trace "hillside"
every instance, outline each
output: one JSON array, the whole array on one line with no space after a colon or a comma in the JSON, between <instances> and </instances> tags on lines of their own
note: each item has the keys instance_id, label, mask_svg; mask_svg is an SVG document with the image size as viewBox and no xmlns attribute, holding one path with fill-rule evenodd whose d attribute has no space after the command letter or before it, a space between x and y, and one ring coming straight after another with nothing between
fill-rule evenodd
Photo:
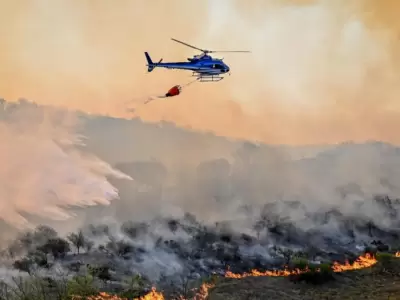
<instances>
[{"instance_id":1,"label":"hillside","mask_svg":"<svg viewBox=\"0 0 400 300\"><path fill-rule=\"evenodd\" d=\"M8 106L0 114L9 153L3 161L26 188L23 197L13 191L15 182L6 172L2 176L9 195L6 208L13 212L19 206L34 211L23 215L34 224L51 225L18 237L4 254L7 272L15 272L16 266L23 274L37 272L54 277L60 267L71 276L86 276L92 269L97 291L127 290L131 278L139 273L145 280L147 289L155 285L157 289L181 291L185 281L197 281L214 273L222 274L229 265L234 273L242 273L255 268L263 270L282 265L293 255L300 255L310 261L323 262L355 258L374 243L383 247L398 247L399 236L400 188L399 181L400 150L397 146L376 142L343 144L317 147L299 147L277 146L230 140L209 134L190 131L167 124L147 124L137 120L123 120L99 116L81 116L81 123L76 127L68 123L58 127L59 115L52 112L44 119L40 108L23 103ZM223 280L214 290L215 295L237 289L248 291L242 284L280 287L277 291L292 291L288 295L301 295L303 285L295 285L282 279L260 278L247 278L242 281ZM81 229L88 242L79 254L73 240L66 239L71 232L77 233ZM133 179L109 176L102 170L116 168ZM68 219L49 220L52 212L62 213L73 212ZM38 207L35 202L47 204L49 213L37 215ZM77 133L84 135L85 145L72 143ZM87 207L84 200L89 194L100 200ZM346 277L339 276L335 284L342 286ZM86 154L97 156L102 160L86 160ZM49 182L50 173L53 185L32 184ZM120 196L109 201L108 194ZM381 274L373 275L379 284ZM105 187L99 193L99 184ZM65 138L71 142L63 145Z\"/></svg>"},{"instance_id":2,"label":"hillside","mask_svg":"<svg viewBox=\"0 0 400 300\"><path fill-rule=\"evenodd\" d=\"M370 268L339 273L335 273L334 280L320 285L292 282L289 278L281 277L249 277L238 279L225 278L218 283L215 288L211 289L209 300L261 300L266 299L293 300L342 299L354 299L393 300L400 299L400 259L395 258L390 260L390 264L380 261L375 265Z\"/></svg>"}]
</instances>

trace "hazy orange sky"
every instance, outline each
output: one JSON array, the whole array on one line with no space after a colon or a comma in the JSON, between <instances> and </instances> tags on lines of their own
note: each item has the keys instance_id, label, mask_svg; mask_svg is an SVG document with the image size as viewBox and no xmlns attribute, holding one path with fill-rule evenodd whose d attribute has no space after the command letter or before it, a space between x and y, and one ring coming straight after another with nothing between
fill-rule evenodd
<instances>
[{"instance_id":1,"label":"hazy orange sky","mask_svg":"<svg viewBox=\"0 0 400 300\"><path fill-rule=\"evenodd\" d=\"M0 97L13 101L21 97L43 104L48 104L121 117L138 117L151 121L166 120L194 129L211 131L219 135L255 139L270 143L304 144L313 143L332 143L348 140L358 141L376 139L400 144L400 81L399 72L400 2L396 0L345 1L339 0L312 1L228 0L117 0L0 0ZM251 50L252 54L224 54L225 62L231 66L232 75L218 83L197 83L184 90L182 95L171 99L154 101L144 106L137 105L149 96L163 94L174 84L184 84L192 79L188 72L157 69L148 75L143 51L148 51L155 60L162 57L166 61L184 60L198 52L171 41L171 37L183 40L201 48L229 50ZM126 109L137 106L136 114L129 113Z\"/></svg>"}]
</instances>

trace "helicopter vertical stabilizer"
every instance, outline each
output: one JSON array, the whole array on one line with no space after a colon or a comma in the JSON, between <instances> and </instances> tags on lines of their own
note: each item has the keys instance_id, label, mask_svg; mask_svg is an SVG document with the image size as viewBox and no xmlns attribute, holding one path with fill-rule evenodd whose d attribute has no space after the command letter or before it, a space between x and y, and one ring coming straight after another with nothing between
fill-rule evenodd
<instances>
[{"instance_id":1,"label":"helicopter vertical stabilizer","mask_svg":"<svg viewBox=\"0 0 400 300\"><path fill-rule=\"evenodd\" d=\"M161 60L157 63L154 63L151 58L149 54L147 53L149 52L145 52L146 59L148 63L147 65L148 67L148 72L151 72L155 67L162 62L162 59L159 59Z\"/></svg>"},{"instance_id":2,"label":"helicopter vertical stabilizer","mask_svg":"<svg viewBox=\"0 0 400 300\"><path fill-rule=\"evenodd\" d=\"M155 65L151 59L150 54L149 56L148 52L145 52L146 59L148 64L147 67L148 65L148 72L151 72L155 67Z\"/></svg>"}]
</instances>

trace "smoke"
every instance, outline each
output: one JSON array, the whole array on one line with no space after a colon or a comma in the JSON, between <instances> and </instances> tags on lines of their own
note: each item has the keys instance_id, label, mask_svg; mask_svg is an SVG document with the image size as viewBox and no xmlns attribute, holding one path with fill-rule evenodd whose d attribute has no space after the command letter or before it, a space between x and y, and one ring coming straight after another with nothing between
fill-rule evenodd
<instances>
[{"instance_id":1,"label":"smoke","mask_svg":"<svg viewBox=\"0 0 400 300\"><path fill-rule=\"evenodd\" d=\"M31 225L28 216L37 216L47 219L64 220L74 216L67 208L77 206L109 205L110 201L118 198L118 190L108 181L108 177L131 179L127 175L115 170L105 162L84 151L84 137L79 134L78 119L74 113L49 107L40 107L23 101L17 104L2 104L0 114L0 136L2 141L0 149L0 163L2 167L0 171L0 199L0 218L10 224L21 228Z\"/></svg>"},{"instance_id":2,"label":"smoke","mask_svg":"<svg viewBox=\"0 0 400 300\"><path fill-rule=\"evenodd\" d=\"M69 220L73 225L67 231L77 230L83 218L84 235L94 243L90 251L94 255L69 255L58 262L66 269L75 269L74 264L93 265L106 265L112 267L115 282L122 282L127 274L139 273L163 284L169 284L165 277L178 282L177 275L198 277L225 270L227 264L241 272L255 267L266 268L282 258L274 246L305 251L313 247L322 252L321 259L336 259L335 255L352 252L357 253L374 238L393 243L398 226L399 202L392 200L390 206L375 200L375 196L387 196L398 200L400 193L400 187L398 183L400 159L399 148L383 143L347 143L316 149L306 155L301 154L305 149L251 144L180 129L166 123L163 127L132 120L82 116L80 124L73 113L22 102L18 105L6 104L2 116L2 139L10 141L2 156L5 169L0 177L7 185L11 201L2 203L8 216L20 217L20 211L63 220L74 215L62 206L79 205L95 205L89 209L79 210L78 216ZM115 165L122 173L115 171L105 163L87 154L92 152ZM108 176L126 179L128 174L133 180L115 180L113 187L107 181ZM31 239L41 241L42 234L32 234ZM29 253L20 242L15 247ZM88 138L85 146L80 132ZM59 196L54 199L46 189ZM255 225L260 222L262 226L260 230ZM119 196L119 201L109 201ZM368 226L374 229L368 234Z\"/></svg>"},{"instance_id":3,"label":"smoke","mask_svg":"<svg viewBox=\"0 0 400 300\"><path fill-rule=\"evenodd\" d=\"M397 101L399 94L399 26L397 18L398 3L388 0L378 4L374 1L251 1L175 1L171 2L123 1L116 5L101 1L94 2L36 0L28 3L23 1L1 2L2 52L0 56L0 88L2 95L8 99L16 99L22 96L48 104L60 105L89 112L129 118L136 115L147 121L167 120L181 126L232 137L249 139L272 143L303 144L334 143L346 140L362 141L375 139L396 143L400 142L397 133L399 105ZM169 40L171 36L199 47L214 50L251 50L252 54L221 54L232 70L232 75L216 84L196 83L179 96L140 107L133 111L125 106L129 99L164 93L172 86L190 81L189 73L157 69L147 75L143 51L148 51L154 60L162 58L166 61L184 60L197 52Z\"/></svg>"},{"instance_id":4,"label":"smoke","mask_svg":"<svg viewBox=\"0 0 400 300\"><path fill-rule=\"evenodd\" d=\"M397 180L400 175L397 170L400 163L398 148L385 143L347 143L311 149L299 147L283 147L247 144L240 141L232 141L210 135L181 130L167 124L162 126L146 125L136 120L128 121L116 120L110 121L100 118L96 123L96 131L90 130L91 141L96 142L89 147L101 153L109 161L116 162L116 167L133 178L135 184L121 185L121 198L112 213L117 221L132 220L145 222L157 216L174 217L180 218L187 212L193 213L201 222L209 224L227 221L231 223L235 230L250 233L252 224L262 214L264 205L269 204L276 206L274 213L282 218L294 223L298 228L311 228L316 226L312 216L326 211L335 210L350 218L364 218L372 220L384 228L397 227L381 208L372 203L375 196L388 196L392 199L399 199L400 189ZM99 219L100 214L96 212L88 220ZM297 203L299 207L291 207L292 203ZM125 142L128 135L131 142ZM112 138L111 144L106 136ZM124 149L119 147L124 142Z\"/></svg>"}]
</instances>

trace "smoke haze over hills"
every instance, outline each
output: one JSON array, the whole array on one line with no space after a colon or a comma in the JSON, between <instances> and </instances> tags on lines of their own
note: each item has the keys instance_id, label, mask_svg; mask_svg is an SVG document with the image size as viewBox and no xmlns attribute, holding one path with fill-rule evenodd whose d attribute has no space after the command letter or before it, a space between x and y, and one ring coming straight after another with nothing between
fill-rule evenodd
<instances>
[{"instance_id":1,"label":"smoke haze over hills","mask_svg":"<svg viewBox=\"0 0 400 300\"><path fill-rule=\"evenodd\" d=\"M344 253L357 253L376 238L389 244L394 243L399 235L399 183L400 148L380 142L359 143L344 143L336 145L308 147L257 144L186 130L169 123L147 124L139 120L130 120L90 115L41 106L24 101L15 104L3 103L0 124L2 138L8 142L1 147L2 163L6 167L1 175L2 185L2 208L0 216L10 227L34 226L40 224L51 225L61 237L82 227L86 238L95 243L88 254L75 255L69 254L39 272L56 276L59 268L67 272L85 271L84 264L109 266L113 272L113 283L122 285L127 276L138 273L165 288L170 281L179 286L181 278L206 276L214 272L222 272L227 264L240 273L254 267L265 268L284 262L280 250L288 248L318 254L318 260L342 259ZM10 251L17 257L35 253L36 238L31 246L26 249L13 243ZM9 229L2 239L11 238Z\"/></svg>"},{"instance_id":2,"label":"smoke haze over hills","mask_svg":"<svg viewBox=\"0 0 400 300\"><path fill-rule=\"evenodd\" d=\"M400 159L400 149L388 144L374 142L363 144L346 143L335 146L307 147L294 147L259 145L184 130L167 123L161 127L136 120L122 120L105 117L86 116L65 111L39 107L25 102L15 105L4 105L2 123L4 139L8 141L7 147L2 147L5 170L2 176L7 199L4 218L9 222L18 224L24 221L18 217L17 211L52 219L64 219L70 215L61 207L100 204L109 206L100 215L109 220L151 219L158 216L172 216L181 217L188 211L207 223L227 220L238 221L241 227L244 219L253 220L259 217L256 212L267 203L281 203L280 213L301 226L310 226L307 214L336 208L344 214L361 216L377 220L381 226L390 227L390 223L380 213L380 208L361 203L378 195L388 196L394 199L399 197L400 188L397 182ZM71 223L79 224L78 219L87 224L100 220L98 209L92 213L79 210ZM292 201L299 201L303 206L294 210L284 205ZM84 137L85 148L75 143ZM118 192L122 199L109 203L113 199L118 198ZM116 176L123 180L111 179Z\"/></svg>"}]
</instances>

